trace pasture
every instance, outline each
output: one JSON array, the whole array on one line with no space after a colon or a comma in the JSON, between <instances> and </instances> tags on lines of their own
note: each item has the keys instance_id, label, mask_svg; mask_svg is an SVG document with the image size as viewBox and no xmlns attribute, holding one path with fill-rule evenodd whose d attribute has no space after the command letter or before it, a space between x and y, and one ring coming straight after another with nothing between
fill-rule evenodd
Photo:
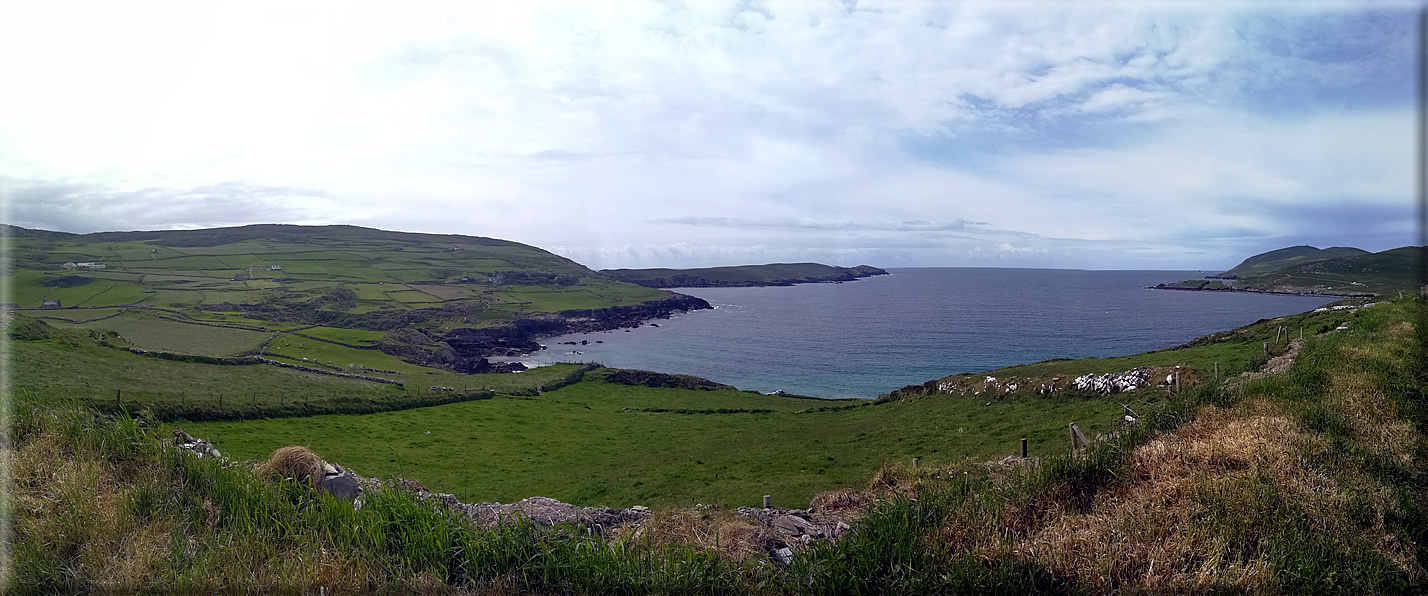
<instances>
[{"instance_id":1,"label":"pasture","mask_svg":"<svg viewBox=\"0 0 1428 596\"><path fill-rule=\"evenodd\" d=\"M537 494L587 506L627 507L638 504L661 506L718 503L730 506L757 505L763 494L772 494L777 507L806 507L814 493L863 484L884 464L909 462L915 456L928 466L997 459L1016 453L1022 436L1028 438L1032 455L1060 454L1067 450L1066 424L1075 421L1089 436L1109 431L1121 412L1121 401L1072 396L983 399L950 397L883 403L799 399L730 390L709 391L617 385L598 381L594 372L588 380L537 396L509 397L366 415L181 424L186 431L215 440L224 453L244 459L262 459L282 445L304 445L367 476L413 478L435 490L454 493L465 502L511 502ZM1148 393L1129 402L1135 408L1156 397Z\"/></svg>"}]
</instances>

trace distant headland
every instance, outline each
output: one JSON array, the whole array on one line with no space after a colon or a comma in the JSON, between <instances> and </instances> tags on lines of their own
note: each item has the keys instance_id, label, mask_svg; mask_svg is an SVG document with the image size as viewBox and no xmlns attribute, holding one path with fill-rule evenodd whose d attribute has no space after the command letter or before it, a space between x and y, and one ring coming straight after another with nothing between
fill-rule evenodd
<instances>
[{"instance_id":1,"label":"distant headland","mask_svg":"<svg viewBox=\"0 0 1428 596\"><path fill-rule=\"evenodd\" d=\"M1334 247L1323 249L1305 245L1285 248L1252 256L1230 270L1196 280L1185 280L1155 285L1150 289L1241 292L1298 295L1354 297L1367 297L1414 289L1423 282L1419 278L1419 264L1424 256L1424 247L1407 246L1375 253L1352 247Z\"/></svg>"},{"instance_id":2,"label":"distant headland","mask_svg":"<svg viewBox=\"0 0 1428 596\"><path fill-rule=\"evenodd\" d=\"M851 267L841 267L812 263L775 263L771 264L685 269L651 268L647 269L606 269L599 272L613 279L650 288L786 286L807 283L830 283L850 281L871 276L888 275L888 271L866 265Z\"/></svg>"}]
</instances>

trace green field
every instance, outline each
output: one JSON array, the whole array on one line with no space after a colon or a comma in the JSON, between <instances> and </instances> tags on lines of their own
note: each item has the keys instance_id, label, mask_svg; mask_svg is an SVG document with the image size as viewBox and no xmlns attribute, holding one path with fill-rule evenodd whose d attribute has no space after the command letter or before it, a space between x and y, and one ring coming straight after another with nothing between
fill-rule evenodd
<instances>
[{"instance_id":1,"label":"green field","mask_svg":"<svg viewBox=\"0 0 1428 596\"><path fill-rule=\"evenodd\" d=\"M779 507L806 507L813 494L838 487L861 486L882 465L918 457L929 465L1000 458L1017 452L1020 438L1028 437L1032 453L1049 454L1066 450L1066 424L1075 420L1088 435L1107 431L1121 413L1121 401L1068 396L995 400L952 398L880 404L786 398L730 390L708 391L624 386L589 380L539 396L496 399L377 414L183 425L186 431L217 440L223 452L245 459L262 459L278 447L300 443L363 474L384 477L402 475L467 501L512 502L535 494L589 506L687 505L693 502L755 506L763 494L772 494ZM640 411L647 410L744 410L732 413L683 413ZM1129 402L1134 408L1155 397L1148 393ZM804 411L848 405L855 407L834 411Z\"/></svg>"},{"instance_id":2,"label":"green field","mask_svg":"<svg viewBox=\"0 0 1428 596\"><path fill-rule=\"evenodd\" d=\"M271 334L263 332L229 328L223 328L166 320L150 312L136 311L98 321L73 324L55 323L56 328L67 328L116 332L128 346L144 350L219 357L232 356L257 349Z\"/></svg>"},{"instance_id":3,"label":"green field","mask_svg":"<svg viewBox=\"0 0 1428 596\"><path fill-rule=\"evenodd\" d=\"M99 324L76 325L57 321L45 321L38 334L10 342L10 369L15 390L102 407L113 405L118 392L125 407L163 409L181 405L211 415L221 409L224 416L261 417L274 406L300 401L313 405L316 411L370 411L388 408L385 404L444 394L430 390L434 386L450 387L463 395L488 391L507 393L534 393L544 386L554 386L579 368L565 363L515 374L464 374L409 364L379 351L349 348L284 334L272 343L280 347L268 353L268 357L314 366L328 363L349 372L403 381L403 386L257 364L224 365L157 358L128 352L129 337ZM126 315L100 322L121 321L118 325L155 343L189 341L190 355L222 356L239 351L256 338L258 344L270 334L232 329L205 328L212 334L197 334L185 339L173 336L197 325L132 318ZM372 367L403 371L403 375L347 370L346 364L357 362ZM231 343L221 345L216 338L224 338Z\"/></svg>"}]
</instances>

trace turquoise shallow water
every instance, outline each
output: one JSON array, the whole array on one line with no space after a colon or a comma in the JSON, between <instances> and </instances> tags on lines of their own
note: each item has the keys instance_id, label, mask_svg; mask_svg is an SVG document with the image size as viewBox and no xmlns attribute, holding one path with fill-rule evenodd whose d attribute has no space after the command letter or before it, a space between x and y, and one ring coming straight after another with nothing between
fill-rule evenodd
<instances>
[{"instance_id":1,"label":"turquoise shallow water","mask_svg":"<svg viewBox=\"0 0 1428 596\"><path fill-rule=\"evenodd\" d=\"M1325 298L1152 290L1144 286L1203 276L1203 271L1098 271L974 268L909 268L890 270L892 274L845 283L756 288L696 288L675 290L708 300L717 309L693 312L633 330L574 335L543 340L548 349L521 360L531 363L592 361L615 367L697 375L745 389L788 392L829 397L873 397L905 385L953 374L1049 359L1123 355L1178 345L1194 338L1271 317L1303 312L1333 301ZM558 342L583 340L589 344L572 347Z\"/></svg>"}]
</instances>

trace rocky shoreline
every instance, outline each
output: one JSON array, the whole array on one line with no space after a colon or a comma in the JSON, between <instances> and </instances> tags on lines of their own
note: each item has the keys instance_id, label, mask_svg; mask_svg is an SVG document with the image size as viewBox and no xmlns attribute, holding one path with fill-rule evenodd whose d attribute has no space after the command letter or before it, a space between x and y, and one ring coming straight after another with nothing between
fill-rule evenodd
<instances>
[{"instance_id":1,"label":"rocky shoreline","mask_svg":"<svg viewBox=\"0 0 1428 596\"><path fill-rule=\"evenodd\" d=\"M1145 286L1146 289L1182 291L1207 292L1246 293L1296 296L1315 297L1360 298L1369 298L1377 295L1369 292L1339 292L1326 290L1306 289L1295 290L1287 289L1267 289L1223 287L1210 288L1206 287L1186 287L1163 283L1152 286Z\"/></svg>"},{"instance_id":2,"label":"rocky shoreline","mask_svg":"<svg viewBox=\"0 0 1428 596\"><path fill-rule=\"evenodd\" d=\"M706 301L696 297L670 292L666 298L630 306L616 306L599 309L581 309L560 311L555 317L520 319L502 327L481 329L467 328L453 329L436 340L447 345L461 358L484 358L494 356L521 356L543 349L537 340L562 335L638 327L649 320L666 319L675 314L714 308Z\"/></svg>"}]
</instances>

